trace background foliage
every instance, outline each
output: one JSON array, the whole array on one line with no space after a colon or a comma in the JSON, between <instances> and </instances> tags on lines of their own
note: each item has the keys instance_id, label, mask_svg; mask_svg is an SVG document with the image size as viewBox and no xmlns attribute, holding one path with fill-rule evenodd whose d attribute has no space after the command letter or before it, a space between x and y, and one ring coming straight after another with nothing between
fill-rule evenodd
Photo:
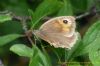
<instances>
[{"instance_id":1,"label":"background foliage","mask_svg":"<svg viewBox=\"0 0 100 66\"><path fill-rule=\"evenodd\" d=\"M67 66L65 65L72 66L98 66L100 65L99 61L100 63L100 0L0 0L0 59L2 62L2 64L0 66L2 65L7 66ZM37 29L46 21L51 18L59 16L69 16L67 15L77 16L82 15L86 15L76 20L77 24L77 29L76 29L79 33L79 38L77 42L74 47L70 50L58 48L51 47L49 44L43 41L37 39L37 41L35 36L31 34L31 31ZM36 44L35 42L36 39Z\"/></svg>"}]
</instances>

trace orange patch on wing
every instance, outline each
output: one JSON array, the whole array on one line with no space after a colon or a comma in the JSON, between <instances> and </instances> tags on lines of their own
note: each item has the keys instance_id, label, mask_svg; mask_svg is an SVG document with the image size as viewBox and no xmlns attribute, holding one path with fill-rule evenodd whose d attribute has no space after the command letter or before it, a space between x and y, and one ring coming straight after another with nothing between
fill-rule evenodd
<instances>
[{"instance_id":1,"label":"orange patch on wing","mask_svg":"<svg viewBox=\"0 0 100 66\"><path fill-rule=\"evenodd\" d=\"M53 22L55 23L53 24L55 28L56 29L57 29L61 30L62 28L62 26L58 23L60 22L55 21L57 22Z\"/></svg>"},{"instance_id":2,"label":"orange patch on wing","mask_svg":"<svg viewBox=\"0 0 100 66\"><path fill-rule=\"evenodd\" d=\"M54 22L53 26L54 25L56 27L60 27L60 24L58 22Z\"/></svg>"}]
</instances>

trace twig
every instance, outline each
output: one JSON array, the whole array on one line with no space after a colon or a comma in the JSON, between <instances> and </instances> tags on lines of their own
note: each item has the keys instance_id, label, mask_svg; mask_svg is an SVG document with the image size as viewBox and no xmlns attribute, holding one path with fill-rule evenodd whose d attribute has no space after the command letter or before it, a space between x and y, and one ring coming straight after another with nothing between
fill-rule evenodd
<instances>
[{"instance_id":1,"label":"twig","mask_svg":"<svg viewBox=\"0 0 100 66\"><path fill-rule=\"evenodd\" d=\"M17 16L13 14L12 16L14 21L15 20L22 21L22 19L23 17L25 21L30 20L31 20L31 16Z\"/></svg>"},{"instance_id":2,"label":"twig","mask_svg":"<svg viewBox=\"0 0 100 66\"><path fill-rule=\"evenodd\" d=\"M26 19L24 18L21 19L20 17L22 23L23 29L25 33L25 34L32 45L33 44L34 44L33 40L31 39L32 33L31 32L33 31L29 30L28 30L26 22Z\"/></svg>"},{"instance_id":3,"label":"twig","mask_svg":"<svg viewBox=\"0 0 100 66\"><path fill-rule=\"evenodd\" d=\"M91 10L78 16L76 16L76 19L80 19L87 16L92 15L97 15L95 14L100 13L100 10L97 10L96 7L93 7L90 9Z\"/></svg>"},{"instance_id":4,"label":"twig","mask_svg":"<svg viewBox=\"0 0 100 66\"><path fill-rule=\"evenodd\" d=\"M91 13L87 12L78 16L76 16L76 19L79 19L89 15Z\"/></svg>"}]
</instances>

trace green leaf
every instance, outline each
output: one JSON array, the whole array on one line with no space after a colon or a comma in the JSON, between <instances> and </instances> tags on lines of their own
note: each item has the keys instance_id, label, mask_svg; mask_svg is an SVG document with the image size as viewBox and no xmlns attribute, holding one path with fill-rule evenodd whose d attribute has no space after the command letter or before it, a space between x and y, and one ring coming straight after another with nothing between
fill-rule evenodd
<instances>
[{"instance_id":1,"label":"green leaf","mask_svg":"<svg viewBox=\"0 0 100 66\"><path fill-rule=\"evenodd\" d=\"M11 34L22 34L23 33L22 24L18 21L8 21L6 22L1 24L0 27L0 34L6 35Z\"/></svg>"},{"instance_id":2,"label":"green leaf","mask_svg":"<svg viewBox=\"0 0 100 66\"><path fill-rule=\"evenodd\" d=\"M9 20L12 20L12 17L9 15L0 15L0 23L2 23Z\"/></svg>"},{"instance_id":3,"label":"green leaf","mask_svg":"<svg viewBox=\"0 0 100 66\"><path fill-rule=\"evenodd\" d=\"M29 6L25 0L15 0L15 1L10 1L10 0L8 1L8 3L6 4L6 8L5 9L11 12L17 16L18 15L18 16L28 16L28 9L29 9ZM7 5L8 4L8 5Z\"/></svg>"},{"instance_id":4,"label":"green leaf","mask_svg":"<svg viewBox=\"0 0 100 66\"><path fill-rule=\"evenodd\" d=\"M72 4L71 6L70 0L63 0L62 6L58 13L58 16L62 16L73 15Z\"/></svg>"},{"instance_id":5,"label":"green leaf","mask_svg":"<svg viewBox=\"0 0 100 66\"><path fill-rule=\"evenodd\" d=\"M87 10L87 0L70 0L73 7L75 13L79 13L84 12Z\"/></svg>"},{"instance_id":6,"label":"green leaf","mask_svg":"<svg viewBox=\"0 0 100 66\"><path fill-rule=\"evenodd\" d=\"M91 43L96 39L97 35L100 30L100 19L99 21L95 21L97 22L91 26L86 33L83 38L83 41L84 45L87 45Z\"/></svg>"},{"instance_id":7,"label":"green leaf","mask_svg":"<svg viewBox=\"0 0 100 66\"><path fill-rule=\"evenodd\" d=\"M87 7L88 10L95 6L96 10L99 11L100 9L100 2L97 0L87 0L87 5L88 9Z\"/></svg>"},{"instance_id":8,"label":"green leaf","mask_svg":"<svg viewBox=\"0 0 100 66\"><path fill-rule=\"evenodd\" d=\"M0 46L2 46L18 38L22 36L23 35L15 34L8 34L10 35L0 36Z\"/></svg>"},{"instance_id":9,"label":"green leaf","mask_svg":"<svg viewBox=\"0 0 100 66\"><path fill-rule=\"evenodd\" d=\"M88 10L92 8L90 7L94 7L92 6L95 5L96 1L94 0L87 0L87 8Z\"/></svg>"},{"instance_id":10,"label":"green leaf","mask_svg":"<svg viewBox=\"0 0 100 66\"><path fill-rule=\"evenodd\" d=\"M96 47L93 49L97 49L100 48L100 44L99 46L100 40L100 20L98 21L90 27L83 38L83 42L79 48L79 50L78 54L81 55L88 53L88 52L94 48L92 47Z\"/></svg>"},{"instance_id":11,"label":"green leaf","mask_svg":"<svg viewBox=\"0 0 100 66\"><path fill-rule=\"evenodd\" d=\"M95 40L91 43L85 47L83 48L85 49L81 49L83 50L79 53L82 54L80 55L91 52L91 50L96 50L100 49L100 30Z\"/></svg>"},{"instance_id":12,"label":"green leaf","mask_svg":"<svg viewBox=\"0 0 100 66\"><path fill-rule=\"evenodd\" d=\"M36 12L35 10L34 15L32 15L32 27L33 29L35 25L36 26L37 23L44 17L55 12L59 9L59 5L60 5L59 1L55 0L45 0L36 8Z\"/></svg>"},{"instance_id":13,"label":"green leaf","mask_svg":"<svg viewBox=\"0 0 100 66\"><path fill-rule=\"evenodd\" d=\"M44 46L43 47L43 43L41 43L42 51L43 49L43 54L45 55L46 59L48 62L49 66L53 66L51 65L51 61L50 57L47 52Z\"/></svg>"},{"instance_id":14,"label":"green leaf","mask_svg":"<svg viewBox=\"0 0 100 66\"><path fill-rule=\"evenodd\" d=\"M93 50L89 52L89 56L91 63L92 61L93 66L99 66L100 64L100 51L94 50Z\"/></svg>"},{"instance_id":15,"label":"green leaf","mask_svg":"<svg viewBox=\"0 0 100 66\"><path fill-rule=\"evenodd\" d=\"M42 53L34 44L33 49L33 58L32 56L30 62L29 66L51 66L50 62L47 60L47 58L44 53ZM34 61L35 61L35 62L34 63Z\"/></svg>"},{"instance_id":16,"label":"green leaf","mask_svg":"<svg viewBox=\"0 0 100 66\"><path fill-rule=\"evenodd\" d=\"M17 44L13 45L10 49L11 51L19 55L19 56L32 57L33 51L32 49L23 44Z\"/></svg>"}]
</instances>

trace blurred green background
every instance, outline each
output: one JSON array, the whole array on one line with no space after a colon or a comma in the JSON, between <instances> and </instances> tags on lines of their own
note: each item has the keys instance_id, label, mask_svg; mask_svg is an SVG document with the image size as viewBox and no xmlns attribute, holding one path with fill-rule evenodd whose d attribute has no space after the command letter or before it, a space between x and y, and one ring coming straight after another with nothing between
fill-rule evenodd
<instances>
[{"instance_id":1,"label":"blurred green background","mask_svg":"<svg viewBox=\"0 0 100 66\"><path fill-rule=\"evenodd\" d=\"M22 22L21 22L22 20L19 20L15 18L14 19L12 19L13 16L10 15L15 15L17 17L17 16L20 16L21 19L22 17L30 17L31 16L31 19L27 20L27 19L25 19L26 20L27 29L30 30L31 27L32 29L38 29L39 26L49 19L48 18L58 17L57 16L68 16L68 15L72 15L72 16L79 16L85 14L85 13L90 13L87 15L81 18L77 19L76 22L77 22L77 28L76 29L79 32L83 40L83 44L85 40L83 38L88 29L92 25L97 22L97 21L100 22L99 18L100 19L100 12L97 11L100 11L100 0L0 0L0 39L3 39L0 42L1 45L0 45L0 59L5 66L35 66L36 63L35 64L34 63L32 64L31 61L33 62L35 62L35 60L31 58L31 61L30 61L30 58L27 57L28 55L25 55L26 57L23 57L23 54L21 56L20 53L19 54L17 53L17 54L15 54L17 51L15 51L15 53L12 52L9 50L11 46L15 44L23 44L26 45L27 47L32 47L33 48L31 44L27 37L21 37L20 38L18 37L20 33L21 35L25 35L25 30L23 30L23 25L22 25ZM63 62L65 59L64 59L65 54L65 49L61 49L61 48L55 48L50 46L45 48L47 55L50 58L51 61L51 64L52 66L65 66L65 65L63 65L63 63L60 63L61 60ZM69 52L69 51L66 51L67 52L67 58L70 59L71 58L71 60L70 61L74 61L75 59L76 65L73 65L73 64L68 66L95 66L91 64L90 65L87 63L88 64L80 63L80 62L90 62L91 59L89 59L88 55L86 54L84 55L84 54L86 50L84 50L83 55L81 53L78 53L81 54L82 56L77 56L77 52L76 52L76 56L73 55L75 51L78 51L79 50L79 52L83 51L83 50L79 49L76 50L76 49L72 49L72 51ZM85 39L88 40L95 40L90 38L94 37L94 34L96 34L95 36L98 35L95 33L96 31L100 31L99 29L100 29L99 27L97 27L97 24L96 25L95 28L94 28L94 26L93 27L94 29L93 30L96 30L96 31L94 31L94 34L92 35L92 33L93 31L92 31L92 28L89 30L89 32L91 31L91 33L89 33L89 34L87 33L88 35L85 35L89 37L85 37L89 39ZM41 50L44 52L45 55L45 51L43 51L43 48L41 46L39 41L37 41L37 45L39 49L36 49L36 50L39 50L40 49ZM8 17L7 18L11 18L11 19L4 20L4 22L2 22L3 18L1 18L2 17L2 15L8 15ZM43 46L48 46L46 42L42 41ZM12 34L18 34L17 36L16 35L13 35L14 37L11 36L9 37L8 35L10 34L10 35L12 35ZM8 36L8 37L5 38L2 38L2 36ZM93 58L93 56L91 56L93 53L90 53L90 57L92 57ZM32 39L34 40L34 37L32 36ZM92 37L90 37L88 35L91 35ZM84 49L84 46L81 47L82 48ZM36 66L41 66L41 65L36 65ZM4 45L2 45L4 41ZM81 43L82 41L78 42ZM74 58L71 58L72 57L74 56ZM45 64L43 65L42 66L45 66ZM98 23L100 27L100 24ZM34 52L37 52L34 50ZM94 46L93 44L92 46ZM93 64L95 64L94 62ZM50 66L49 64L48 66ZM85 41L88 42L88 41ZM100 47L99 50L100 50ZM100 57L99 60L100 60ZM6 17L4 19L6 18ZM30 63L30 65L29 64Z\"/></svg>"}]
</instances>

